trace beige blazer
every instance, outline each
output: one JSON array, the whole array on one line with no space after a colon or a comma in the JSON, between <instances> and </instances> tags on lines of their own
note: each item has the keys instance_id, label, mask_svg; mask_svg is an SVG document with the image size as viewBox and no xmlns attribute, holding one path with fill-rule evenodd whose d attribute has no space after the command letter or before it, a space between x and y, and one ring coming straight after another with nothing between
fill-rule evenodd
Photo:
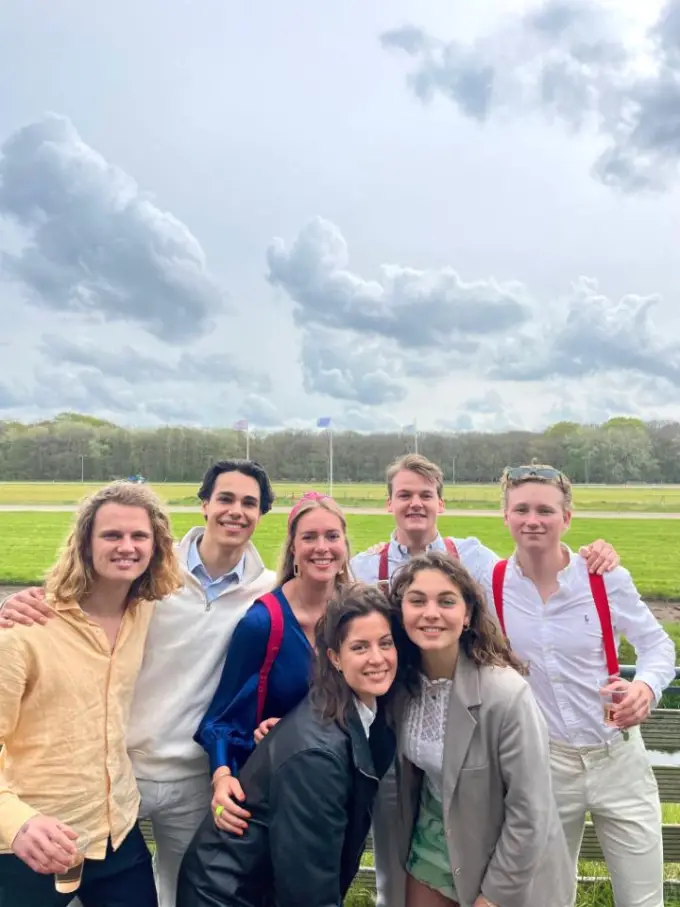
<instances>
[{"instance_id":1,"label":"beige blazer","mask_svg":"<svg viewBox=\"0 0 680 907\"><path fill-rule=\"evenodd\" d=\"M479 667L461 652L451 691L444 748L443 792L443 815L449 857L459 901L465 907L472 905L480 893L500 907L571 907L575 894L575 879L568 855L567 845L552 793L547 727L526 681L512 668ZM417 813L423 773L404 757L400 739L397 761L399 800L399 846L401 863L405 866ZM406 697L400 694L395 703L398 728Z\"/></svg>"}]
</instances>

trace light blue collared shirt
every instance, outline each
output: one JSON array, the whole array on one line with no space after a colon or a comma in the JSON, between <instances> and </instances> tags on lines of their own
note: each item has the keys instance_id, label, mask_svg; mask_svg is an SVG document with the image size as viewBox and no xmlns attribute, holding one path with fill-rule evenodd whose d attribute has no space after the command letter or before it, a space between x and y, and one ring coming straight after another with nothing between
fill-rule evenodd
<instances>
[{"instance_id":1,"label":"light blue collared shirt","mask_svg":"<svg viewBox=\"0 0 680 907\"><path fill-rule=\"evenodd\" d=\"M210 604L228 588L242 582L245 566L245 553L232 570L216 578L212 578L208 573L201 559L198 545L203 536L201 535L193 539L190 546L187 559L187 568L200 583Z\"/></svg>"}]
</instances>

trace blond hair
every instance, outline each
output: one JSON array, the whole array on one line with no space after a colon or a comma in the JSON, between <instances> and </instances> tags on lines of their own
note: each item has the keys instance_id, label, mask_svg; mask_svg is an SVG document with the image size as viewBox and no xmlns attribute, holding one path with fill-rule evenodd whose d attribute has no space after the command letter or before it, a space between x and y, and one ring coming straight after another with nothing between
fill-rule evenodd
<instances>
[{"instance_id":1,"label":"blond hair","mask_svg":"<svg viewBox=\"0 0 680 907\"><path fill-rule=\"evenodd\" d=\"M335 581L338 586L343 585L351 580L349 565L351 556L349 542L347 538L347 528L345 515L335 500L329 497L302 499L294 508L294 516L289 521L286 538L277 573L276 585L280 586L292 579L295 575L294 538L301 518L306 514L314 510L322 509L336 516L340 521L345 538L346 560Z\"/></svg>"},{"instance_id":2,"label":"blond hair","mask_svg":"<svg viewBox=\"0 0 680 907\"><path fill-rule=\"evenodd\" d=\"M392 498L393 484L395 476L400 472L405 470L415 473L430 482L436 484L438 498L443 498L444 484L443 472L440 467L420 454L410 453L397 458L388 468L386 474L388 494Z\"/></svg>"},{"instance_id":3,"label":"blond hair","mask_svg":"<svg viewBox=\"0 0 680 907\"><path fill-rule=\"evenodd\" d=\"M563 493L564 499L563 510L571 512L573 508L572 486L570 481L564 473L547 464L539 464L533 463L529 465L523 465L515 469L522 470L527 470L527 474L520 477L511 477L513 467L506 467L501 478L501 495L503 508L507 507L509 490L528 483L537 483L556 487ZM541 475L541 471L555 472L555 476Z\"/></svg>"},{"instance_id":4,"label":"blond hair","mask_svg":"<svg viewBox=\"0 0 680 907\"><path fill-rule=\"evenodd\" d=\"M96 578L92 557L92 535L96 514L103 505L108 503L143 508L149 516L153 535L154 548L151 560L146 570L132 584L128 594L128 603L137 600L156 601L174 592L183 585L181 570L175 551L173 537L168 517L159 499L151 489L145 486L117 480L104 487L84 500L80 507L73 527L54 566L47 573L45 585L47 599L52 603L80 603L92 593Z\"/></svg>"}]
</instances>

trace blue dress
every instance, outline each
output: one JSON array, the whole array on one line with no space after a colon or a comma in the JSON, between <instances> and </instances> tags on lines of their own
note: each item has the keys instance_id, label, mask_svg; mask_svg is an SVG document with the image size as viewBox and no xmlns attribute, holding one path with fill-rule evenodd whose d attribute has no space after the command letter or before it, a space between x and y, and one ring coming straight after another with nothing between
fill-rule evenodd
<instances>
[{"instance_id":1,"label":"blue dress","mask_svg":"<svg viewBox=\"0 0 680 907\"><path fill-rule=\"evenodd\" d=\"M271 624L270 616L264 604L258 601L251 606L237 625L230 641L226 659L218 687L194 737L209 755L211 775L219 767L227 765L235 776L255 747L254 732L256 728L257 690L260 670L264 662ZM277 587L273 592L280 602L284 626L280 649L269 674L262 719L273 717L281 718L295 707L309 692L313 650L281 588Z\"/></svg>"}]
</instances>

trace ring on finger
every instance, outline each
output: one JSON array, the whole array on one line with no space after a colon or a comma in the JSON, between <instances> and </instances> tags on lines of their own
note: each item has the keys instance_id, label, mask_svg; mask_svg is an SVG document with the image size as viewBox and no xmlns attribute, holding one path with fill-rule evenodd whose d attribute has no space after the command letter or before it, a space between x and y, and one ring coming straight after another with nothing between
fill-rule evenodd
<instances>
[{"instance_id":1,"label":"ring on finger","mask_svg":"<svg viewBox=\"0 0 680 907\"><path fill-rule=\"evenodd\" d=\"M223 805L219 805L215 808L214 812L216 817L220 816L224 810L224 806Z\"/></svg>"}]
</instances>

